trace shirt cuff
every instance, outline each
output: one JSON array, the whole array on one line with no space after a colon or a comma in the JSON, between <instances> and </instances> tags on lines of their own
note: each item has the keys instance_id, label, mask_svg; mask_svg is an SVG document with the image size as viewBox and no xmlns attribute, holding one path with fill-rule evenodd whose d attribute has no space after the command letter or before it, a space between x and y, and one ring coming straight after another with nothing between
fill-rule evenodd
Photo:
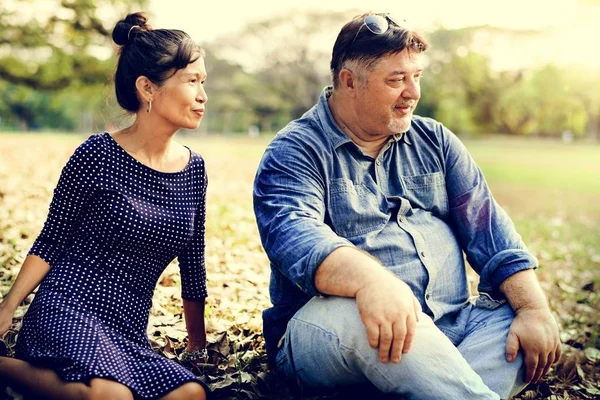
<instances>
[{"instance_id":1,"label":"shirt cuff","mask_svg":"<svg viewBox=\"0 0 600 400\"><path fill-rule=\"evenodd\" d=\"M523 270L537 268L538 264L538 259L525 250L517 249L505 250L497 254L489 260L482 270L480 282L478 287L478 291L487 293L495 297L499 296L503 297L500 292L499 287L507 278L514 274Z\"/></svg>"},{"instance_id":2,"label":"shirt cuff","mask_svg":"<svg viewBox=\"0 0 600 400\"><path fill-rule=\"evenodd\" d=\"M306 294L313 296L323 296L323 294L318 291L315 284L315 277L318 268L329 255L338 248L343 247L356 247L351 242L339 236L337 240L329 242L323 242L319 245L309 254L297 262L301 264L306 263L307 267L305 274L301 275L301 279L296 280L295 285Z\"/></svg>"}]
</instances>

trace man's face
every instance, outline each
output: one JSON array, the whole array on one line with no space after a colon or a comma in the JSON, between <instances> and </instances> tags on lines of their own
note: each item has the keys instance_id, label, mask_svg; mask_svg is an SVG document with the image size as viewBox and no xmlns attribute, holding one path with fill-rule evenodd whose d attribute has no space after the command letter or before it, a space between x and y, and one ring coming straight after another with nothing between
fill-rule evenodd
<instances>
[{"instance_id":1,"label":"man's face","mask_svg":"<svg viewBox=\"0 0 600 400\"><path fill-rule=\"evenodd\" d=\"M385 135L391 135L407 131L410 127L413 112L417 105L420 95L420 79L422 72L421 54L404 51L386 56L379 61L373 71L366 73L366 81L359 85L354 103L354 110L362 129L369 134L374 136Z\"/></svg>"}]
</instances>

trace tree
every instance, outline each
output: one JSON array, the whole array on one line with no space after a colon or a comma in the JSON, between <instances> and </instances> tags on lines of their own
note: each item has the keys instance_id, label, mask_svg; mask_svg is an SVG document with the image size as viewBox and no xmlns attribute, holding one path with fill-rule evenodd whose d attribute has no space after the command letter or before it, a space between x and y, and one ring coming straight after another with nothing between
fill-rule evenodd
<instances>
[{"instance_id":1,"label":"tree","mask_svg":"<svg viewBox=\"0 0 600 400\"><path fill-rule=\"evenodd\" d=\"M0 79L16 84L24 85L35 89L52 90L64 88L78 80L86 84L103 83L114 64L111 58L110 36L112 27L117 19L136 8L145 6L149 0L106 0L100 7L99 2L91 0L61 0L39 1L7 0L0 9L0 55ZM115 15L110 19L103 19L99 15ZM47 10L47 17L39 17Z\"/></svg>"},{"instance_id":2,"label":"tree","mask_svg":"<svg viewBox=\"0 0 600 400\"><path fill-rule=\"evenodd\" d=\"M292 118L298 117L315 104L322 89L330 83L329 64L333 45L341 25L358 12L315 12L291 13L273 17L257 23L249 24L238 33L219 39L219 47L220 51L218 55L225 58L237 59L246 70L256 74L262 89L271 92L258 107L262 115L270 115L289 108ZM240 58L245 54L251 54L251 58L247 59ZM277 95L280 104L273 98L271 94Z\"/></svg>"},{"instance_id":3,"label":"tree","mask_svg":"<svg viewBox=\"0 0 600 400\"><path fill-rule=\"evenodd\" d=\"M497 83L497 73L491 69L489 57L469 50L474 35L480 27L473 27L456 30L449 30L441 28L427 36L431 46L424 55L429 61L422 80L423 97L419 109L419 113L438 119L458 134L489 132L492 128L491 107L496 101L499 91Z\"/></svg>"},{"instance_id":4,"label":"tree","mask_svg":"<svg viewBox=\"0 0 600 400\"><path fill-rule=\"evenodd\" d=\"M524 71L518 74L512 73L514 82L507 87L501 94L493 108L493 114L500 131L512 134L538 134L558 136L563 132L568 130L577 135L584 135L588 119L585 106L581 99L570 92L570 80L565 70L553 65L548 65L532 71ZM505 80L510 83L510 79Z\"/></svg>"},{"instance_id":5,"label":"tree","mask_svg":"<svg viewBox=\"0 0 600 400\"><path fill-rule=\"evenodd\" d=\"M88 0L63 0L37 1L9 0L4 2L0 12L0 83L4 87L0 99L0 109L5 121L12 122L25 129L40 127L63 129L97 129L103 127L101 120L101 105L106 94L106 83L114 67L114 55L111 36L112 28L117 20L133 10L144 6L149 0L107 1L103 2ZM99 17L112 14L113 18Z\"/></svg>"}]
</instances>

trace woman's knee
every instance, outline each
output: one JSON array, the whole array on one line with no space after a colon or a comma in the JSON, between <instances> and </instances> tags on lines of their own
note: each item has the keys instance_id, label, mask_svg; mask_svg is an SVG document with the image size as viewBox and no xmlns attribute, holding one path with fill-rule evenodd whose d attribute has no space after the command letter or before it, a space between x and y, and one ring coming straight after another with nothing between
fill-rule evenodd
<instances>
[{"instance_id":1,"label":"woman's knee","mask_svg":"<svg viewBox=\"0 0 600 400\"><path fill-rule=\"evenodd\" d=\"M203 387L199 383L193 382L188 382L171 392L167 395L161 398L161 400L206 400L206 393Z\"/></svg>"},{"instance_id":2,"label":"woman's knee","mask_svg":"<svg viewBox=\"0 0 600 400\"><path fill-rule=\"evenodd\" d=\"M90 382L89 400L102 400L106 399L125 400L133 400L133 395L130 389L124 385L110 380L97 378Z\"/></svg>"}]
</instances>

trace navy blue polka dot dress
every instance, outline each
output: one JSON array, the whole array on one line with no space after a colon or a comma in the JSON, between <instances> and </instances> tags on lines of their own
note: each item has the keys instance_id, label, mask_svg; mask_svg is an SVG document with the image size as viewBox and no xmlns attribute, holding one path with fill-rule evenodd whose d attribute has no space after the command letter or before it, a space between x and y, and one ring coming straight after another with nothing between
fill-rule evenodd
<instances>
[{"instance_id":1,"label":"navy blue polka dot dress","mask_svg":"<svg viewBox=\"0 0 600 400\"><path fill-rule=\"evenodd\" d=\"M24 318L17 344L17 356L32 363L53 368L63 380L88 382L95 377L110 379L126 385L140 398L154 398L162 396L183 384L197 379L191 372L153 351L147 337L147 328L153 293L160 274L175 257L179 259L183 299L203 301L206 296L204 253L206 176L204 162L199 154L192 152L189 163L182 171L170 173L156 171L139 162L121 148L108 133L92 136L79 146L64 168L52 200L48 217L43 229L30 251L43 259L51 266Z\"/></svg>"}]
</instances>

